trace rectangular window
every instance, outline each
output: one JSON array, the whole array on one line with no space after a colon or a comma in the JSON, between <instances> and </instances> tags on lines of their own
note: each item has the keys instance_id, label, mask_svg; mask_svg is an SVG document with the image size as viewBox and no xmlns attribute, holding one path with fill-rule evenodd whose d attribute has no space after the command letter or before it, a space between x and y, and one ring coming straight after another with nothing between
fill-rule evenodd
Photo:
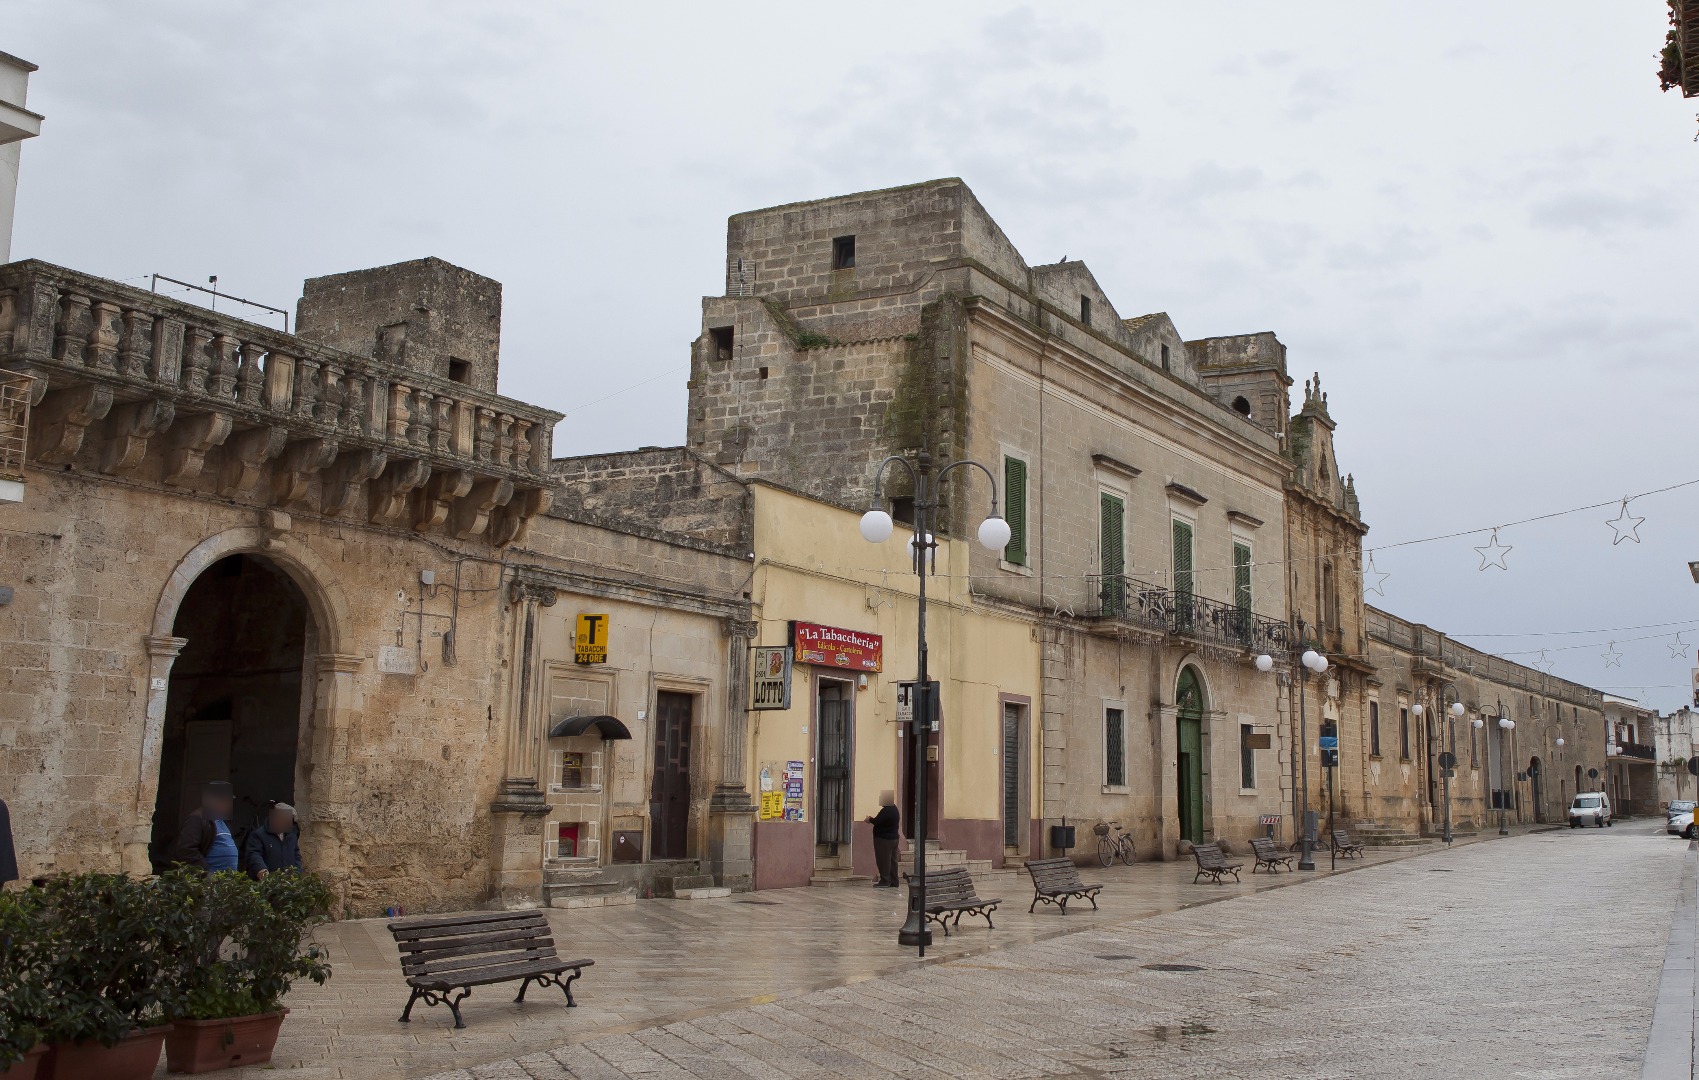
<instances>
[{"instance_id":1,"label":"rectangular window","mask_svg":"<svg viewBox=\"0 0 1699 1080\"><path fill-rule=\"evenodd\" d=\"M1254 730L1252 725L1240 724L1241 788L1250 789L1255 787L1255 759L1254 750L1251 745Z\"/></svg>"},{"instance_id":2,"label":"rectangular window","mask_svg":"<svg viewBox=\"0 0 1699 1080\"><path fill-rule=\"evenodd\" d=\"M581 752L562 752L560 759L560 767L558 777L558 786L563 789L577 789L585 786L585 754Z\"/></svg>"},{"instance_id":3,"label":"rectangular window","mask_svg":"<svg viewBox=\"0 0 1699 1080\"><path fill-rule=\"evenodd\" d=\"M1091 323L1091 306L1090 299L1085 296L1080 296L1080 321L1088 327Z\"/></svg>"},{"instance_id":4,"label":"rectangular window","mask_svg":"<svg viewBox=\"0 0 1699 1080\"><path fill-rule=\"evenodd\" d=\"M1477 731L1471 722L1469 725L1469 739L1471 763L1471 767L1478 769L1479 765Z\"/></svg>"},{"instance_id":5,"label":"rectangular window","mask_svg":"<svg viewBox=\"0 0 1699 1080\"><path fill-rule=\"evenodd\" d=\"M1112 787L1121 787L1126 785L1125 737L1124 711L1116 708L1105 709L1105 783Z\"/></svg>"},{"instance_id":6,"label":"rectangular window","mask_svg":"<svg viewBox=\"0 0 1699 1080\"><path fill-rule=\"evenodd\" d=\"M1252 639L1252 552L1249 544L1235 539L1233 546L1234 603L1237 622L1233 628L1239 641L1248 645Z\"/></svg>"},{"instance_id":7,"label":"rectangular window","mask_svg":"<svg viewBox=\"0 0 1699 1080\"><path fill-rule=\"evenodd\" d=\"M1369 719L1370 753L1373 758L1381 756L1380 737L1380 722L1378 706L1378 702L1370 701L1369 706Z\"/></svg>"},{"instance_id":8,"label":"rectangular window","mask_svg":"<svg viewBox=\"0 0 1699 1080\"><path fill-rule=\"evenodd\" d=\"M836 237L833 241L832 254L832 267L833 271L852 268L855 266L855 236Z\"/></svg>"},{"instance_id":9,"label":"rectangular window","mask_svg":"<svg viewBox=\"0 0 1699 1080\"><path fill-rule=\"evenodd\" d=\"M1406 761L1410 760L1410 736L1409 709L1401 706L1399 719L1400 759Z\"/></svg>"},{"instance_id":10,"label":"rectangular window","mask_svg":"<svg viewBox=\"0 0 1699 1080\"><path fill-rule=\"evenodd\" d=\"M1028 560L1026 499L1027 491L1027 463L1021 459L1004 456L1004 476L1005 516L1010 529L1010 540L1004 551L1004 558L1008 563L1025 566Z\"/></svg>"},{"instance_id":11,"label":"rectangular window","mask_svg":"<svg viewBox=\"0 0 1699 1080\"><path fill-rule=\"evenodd\" d=\"M709 333L714 352L714 359L719 362L728 362L732 359L734 340L734 328L730 326L709 328Z\"/></svg>"},{"instance_id":12,"label":"rectangular window","mask_svg":"<svg viewBox=\"0 0 1699 1080\"><path fill-rule=\"evenodd\" d=\"M459 383L468 383L470 380L471 366L470 362L450 356L448 363L448 378L452 381Z\"/></svg>"},{"instance_id":13,"label":"rectangular window","mask_svg":"<svg viewBox=\"0 0 1699 1080\"><path fill-rule=\"evenodd\" d=\"M1175 517L1172 523L1172 583L1177 602L1183 596L1188 604L1193 591L1193 526L1188 522Z\"/></svg>"},{"instance_id":14,"label":"rectangular window","mask_svg":"<svg viewBox=\"0 0 1699 1080\"><path fill-rule=\"evenodd\" d=\"M1116 615L1123 613L1125 600L1124 503L1121 497L1103 491L1100 495L1100 537L1099 560L1103 614Z\"/></svg>"},{"instance_id":15,"label":"rectangular window","mask_svg":"<svg viewBox=\"0 0 1699 1080\"><path fill-rule=\"evenodd\" d=\"M1166 371L1170 371L1170 350L1167 344L1160 345L1160 359L1162 370Z\"/></svg>"}]
</instances>

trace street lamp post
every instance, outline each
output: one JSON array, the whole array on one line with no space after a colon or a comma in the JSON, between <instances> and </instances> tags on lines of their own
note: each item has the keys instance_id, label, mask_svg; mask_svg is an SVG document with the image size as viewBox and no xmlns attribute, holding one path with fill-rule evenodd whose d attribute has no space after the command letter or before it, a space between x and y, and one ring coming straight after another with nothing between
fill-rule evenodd
<instances>
[{"instance_id":1,"label":"street lamp post","mask_svg":"<svg viewBox=\"0 0 1699 1080\"><path fill-rule=\"evenodd\" d=\"M1298 659L1303 670L1300 674L1300 698L1298 751L1301 763L1300 796L1300 819L1298 824L1301 834L1301 851L1298 869L1311 871L1315 869L1308 820L1309 816L1307 770L1307 711L1306 692L1308 675L1312 672L1319 675L1327 671L1328 663L1326 657L1312 649L1306 649ZM1258 670L1266 673L1272 670L1274 663L1271 655L1258 655L1254 663Z\"/></svg>"},{"instance_id":2,"label":"street lamp post","mask_svg":"<svg viewBox=\"0 0 1699 1080\"><path fill-rule=\"evenodd\" d=\"M869 543L881 543L891 536L895 525L889 512L883 508L882 485L885 470L894 463L907 471L913 486L914 534L909 544L912 563L918 578L917 675L911 707L911 756L915 795L910 818L914 834L914 859L907 918L898 935L899 945L916 947L921 958L931 939L926 917L927 759L929 736L938 715L929 680L926 628L928 556L935 574L937 542L934 532L939 492L950 471L963 467L977 468L987 476L992 488L991 513L977 529L977 540L990 551L1004 550L1012 538L1009 524L999 515L996 478L983 464L967 459L952 462L932 475L930 454L922 449L912 462L901 456L889 456L875 469L872 507L860 518L860 533Z\"/></svg>"},{"instance_id":3,"label":"street lamp post","mask_svg":"<svg viewBox=\"0 0 1699 1080\"><path fill-rule=\"evenodd\" d=\"M1505 744L1505 733L1514 728L1515 722L1507 716L1502 700L1498 701L1499 715L1498 721L1500 749L1500 763L1499 778L1501 786L1499 796L1500 821L1499 836L1509 835L1506 821L1509 798L1509 792L1502 786L1505 782L1505 768L1507 758Z\"/></svg>"}]
</instances>

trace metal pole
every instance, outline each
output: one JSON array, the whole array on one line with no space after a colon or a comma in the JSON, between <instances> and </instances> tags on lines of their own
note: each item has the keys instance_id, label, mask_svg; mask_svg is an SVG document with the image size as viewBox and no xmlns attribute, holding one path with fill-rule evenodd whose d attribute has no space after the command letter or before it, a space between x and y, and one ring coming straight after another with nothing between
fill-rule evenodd
<instances>
[{"instance_id":1,"label":"metal pole","mask_svg":"<svg viewBox=\"0 0 1699 1080\"><path fill-rule=\"evenodd\" d=\"M930 493L928 489L929 455L923 450L918 456L915 483L915 563L919 579L918 602L918 638L917 677L911 714L913 770L915 793L913 807L914 859L910 884L908 917L899 933L899 945L917 947L919 957L923 958L931 937L926 917L927 769L927 751L932 710L928 671L928 651L926 635L926 561L930 545Z\"/></svg>"},{"instance_id":2,"label":"metal pole","mask_svg":"<svg viewBox=\"0 0 1699 1080\"><path fill-rule=\"evenodd\" d=\"M1444 826L1443 841L1448 847L1453 843L1452 822L1449 789L1449 779L1456 765L1442 769L1442 777L1444 792ZM1449 744L1448 752L1452 755L1451 761L1455 762L1455 723L1448 706L1443 713ZM1442 746L1446 744L1447 739L1442 739Z\"/></svg>"},{"instance_id":3,"label":"metal pole","mask_svg":"<svg viewBox=\"0 0 1699 1080\"><path fill-rule=\"evenodd\" d=\"M1500 826L1498 835L1503 836L1509 835L1506 821L1506 806L1507 800L1504 788L1505 776L1506 752L1504 739L1505 729L1502 722L1505 716L1503 702L1499 699L1499 718L1500 722L1498 726L1500 747L1500 790L1499 794Z\"/></svg>"},{"instance_id":4,"label":"metal pole","mask_svg":"<svg viewBox=\"0 0 1699 1080\"><path fill-rule=\"evenodd\" d=\"M1311 871L1315 870L1308 827L1307 744L1307 712L1306 693L1308 669L1304 667L1300 677L1300 736L1298 750L1301 756L1301 806L1299 827L1302 835L1299 869ZM1302 667L1301 658L1297 666Z\"/></svg>"}]
</instances>

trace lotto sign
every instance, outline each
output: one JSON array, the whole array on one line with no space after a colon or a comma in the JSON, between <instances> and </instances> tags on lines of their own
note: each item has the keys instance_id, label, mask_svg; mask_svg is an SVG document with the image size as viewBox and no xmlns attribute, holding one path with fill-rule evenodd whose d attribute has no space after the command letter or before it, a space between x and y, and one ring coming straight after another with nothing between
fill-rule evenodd
<instances>
[{"instance_id":1,"label":"lotto sign","mask_svg":"<svg viewBox=\"0 0 1699 1080\"><path fill-rule=\"evenodd\" d=\"M606 663L608 659L608 634L609 614L583 614L577 615L575 642L575 661L579 664L593 664Z\"/></svg>"},{"instance_id":2,"label":"lotto sign","mask_svg":"<svg viewBox=\"0 0 1699 1080\"><path fill-rule=\"evenodd\" d=\"M864 672L877 672L881 671L882 639L879 635L803 622L794 622L792 626L796 662L833 667Z\"/></svg>"},{"instance_id":3,"label":"lotto sign","mask_svg":"<svg viewBox=\"0 0 1699 1080\"><path fill-rule=\"evenodd\" d=\"M752 651L752 683L751 708L757 710L782 710L790 708L791 690L792 650L788 647L755 647Z\"/></svg>"}]
</instances>

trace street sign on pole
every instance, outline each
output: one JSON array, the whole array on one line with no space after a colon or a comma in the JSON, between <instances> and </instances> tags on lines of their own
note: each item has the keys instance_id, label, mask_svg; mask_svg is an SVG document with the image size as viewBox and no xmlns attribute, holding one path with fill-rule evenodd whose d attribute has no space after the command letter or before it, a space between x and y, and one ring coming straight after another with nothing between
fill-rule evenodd
<instances>
[{"instance_id":1,"label":"street sign on pole","mask_svg":"<svg viewBox=\"0 0 1699 1080\"><path fill-rule=\"evenodd\" d=\"M1448 750L1440 753L1438 760L1440 767L1445 770L1453 770L1456 765L1456 755Z\"/></svg>"}]
</instances>

